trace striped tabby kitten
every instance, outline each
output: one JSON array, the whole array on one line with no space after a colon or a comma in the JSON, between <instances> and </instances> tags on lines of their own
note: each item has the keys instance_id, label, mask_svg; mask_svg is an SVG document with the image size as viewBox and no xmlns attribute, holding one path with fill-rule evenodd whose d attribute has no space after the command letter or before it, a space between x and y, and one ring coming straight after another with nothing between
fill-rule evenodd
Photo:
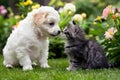
<instances>
[{"instance_id":1,"label":"striped tabby kitten","mask_svg":"<svg viewBox=\"0 0 120 80\"><path fill-rule=\"evenodd\" d=\"M101 46L97 43L91 40L87 40L85 37L85 33L84 32L79 26L72 24L71 24L65 29L64 29L63 33L64 33L67 39L67 41L65 45L65 52L68 56L70 60L70 64L68 68L66 69L69 70L76 70L80 68L85 69L93 69L104 68L108 68L109 64L108 66L108 61L105 55L104 51Z\"/></svg>"}]
</instances>

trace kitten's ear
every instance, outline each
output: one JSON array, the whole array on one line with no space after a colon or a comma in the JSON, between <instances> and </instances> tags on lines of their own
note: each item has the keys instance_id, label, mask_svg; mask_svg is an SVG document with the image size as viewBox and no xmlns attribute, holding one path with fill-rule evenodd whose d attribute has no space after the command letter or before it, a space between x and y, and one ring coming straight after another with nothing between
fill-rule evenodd
<instances>
[{"instance_id":1,"label":"kitten's ear","mask_svg":"<svg viewBox=\"0 0 120 80\"><path fill-rule=\"evenodd\" d=\"M78 26L77 28L75 24L72 32L73 33L71 33L73 38L76 38L77 37L76 34L77 36L79 31Z\"/></svg>"},{"instance_id":2,"label":"kitten's ear","mask_svg":"<svg viewBox=\"0 0 120 80\"><path fill-rule=\"evenodd\" d=\"M75 32L78 32L80 28L78 25L74 25L75 29Z\"/></svg>"}]
</instances>

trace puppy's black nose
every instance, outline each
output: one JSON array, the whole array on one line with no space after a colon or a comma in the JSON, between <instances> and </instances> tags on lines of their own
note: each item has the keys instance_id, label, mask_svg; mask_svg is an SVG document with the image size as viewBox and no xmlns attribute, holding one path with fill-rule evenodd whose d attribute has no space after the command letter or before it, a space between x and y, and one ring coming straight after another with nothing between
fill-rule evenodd
<instances>
[{"instance_id":1,"label":"puppy's black nose","mask_svg":"<svg viewBox=\"0 0 120 80\"><path fill-rule=\"evenodd\" d=\"M58 34L62 33L60 32L62 31L58 31Z\"/></svg>"}]
</instances>

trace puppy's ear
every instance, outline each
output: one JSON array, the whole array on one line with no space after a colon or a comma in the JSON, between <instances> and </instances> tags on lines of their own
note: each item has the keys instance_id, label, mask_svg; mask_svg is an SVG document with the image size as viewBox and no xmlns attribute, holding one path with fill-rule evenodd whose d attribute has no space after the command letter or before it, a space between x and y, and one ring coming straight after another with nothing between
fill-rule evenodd
<instances>
[{"instance_id":1,"label":"puppy's ear","mask_svg":"<svg viewBox=\"0 0 120 80\"><path fill-rule=\"evenodd\" d=\"M47 19L48 13L37 13L33 16L34 18L34 23L38 26L42 24L45 20L46 17Z\"/></svg>"}]
</instances>

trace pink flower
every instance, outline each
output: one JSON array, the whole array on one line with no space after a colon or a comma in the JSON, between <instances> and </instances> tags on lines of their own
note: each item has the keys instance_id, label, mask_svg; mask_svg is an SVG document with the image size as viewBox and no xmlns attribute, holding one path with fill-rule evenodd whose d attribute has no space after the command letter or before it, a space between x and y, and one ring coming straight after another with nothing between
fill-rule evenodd
<instances>
[{"instance_id":1,"label":"pink flower","mask_svg":"<svg viewBox=\"0 0 120 80\"><path fill-rule=\"evenodd\" d=\"M0 8L0 13L1 15L5 15L7 12L7 11L3 5L1 5Z\"/></svg>"},{"instance_id":2,"label":"pink flower","mask_svg":"<svg viewBox=\"0 0 120 80\"><path fill-rule=\"evenodd\" d=\"M14 30L18 27L15 25L11 27L13 28L12 29Z\"/></svg>"},{"instance_id":3,"label":"pink flower","mask_svg":"<svg viewBox=\"0 0 120 80\"><path fill-rule=\"evenodd\" d=\"M4 15L8 12L6 11L8 10L4 9L0 11L0 14Z\"/></svg>"},{"instance_id":4,"label":"pink flower","mask_svg":"<svg viewBox=\"0 0 120 80\"><path fill-rule=\"evenodd\" d=\"M6 9L5 8L2 4L0 7L0 10Z\"/></svg>"},{"instance_id":5,"label":"pink flower","mask_svg":"<svg viewBox=\"0 0 120 80\"><path fill-rule=\"evenodd\" d=\"M112 6L107 6L103 11L102 15L105 20L110 12L111 14L112 12Z\"/></svg>"},{"instance_id":6,"label":"pink flower","mask_svg":"<svg viewBox=\"0 0 120 80\"><path fill-rule=\"evenodd\" d=\"M14 31L17 27L18 29L19 23L18 21L16 24L12 26L12 28Z\"/></svg>"}]
</instances>

